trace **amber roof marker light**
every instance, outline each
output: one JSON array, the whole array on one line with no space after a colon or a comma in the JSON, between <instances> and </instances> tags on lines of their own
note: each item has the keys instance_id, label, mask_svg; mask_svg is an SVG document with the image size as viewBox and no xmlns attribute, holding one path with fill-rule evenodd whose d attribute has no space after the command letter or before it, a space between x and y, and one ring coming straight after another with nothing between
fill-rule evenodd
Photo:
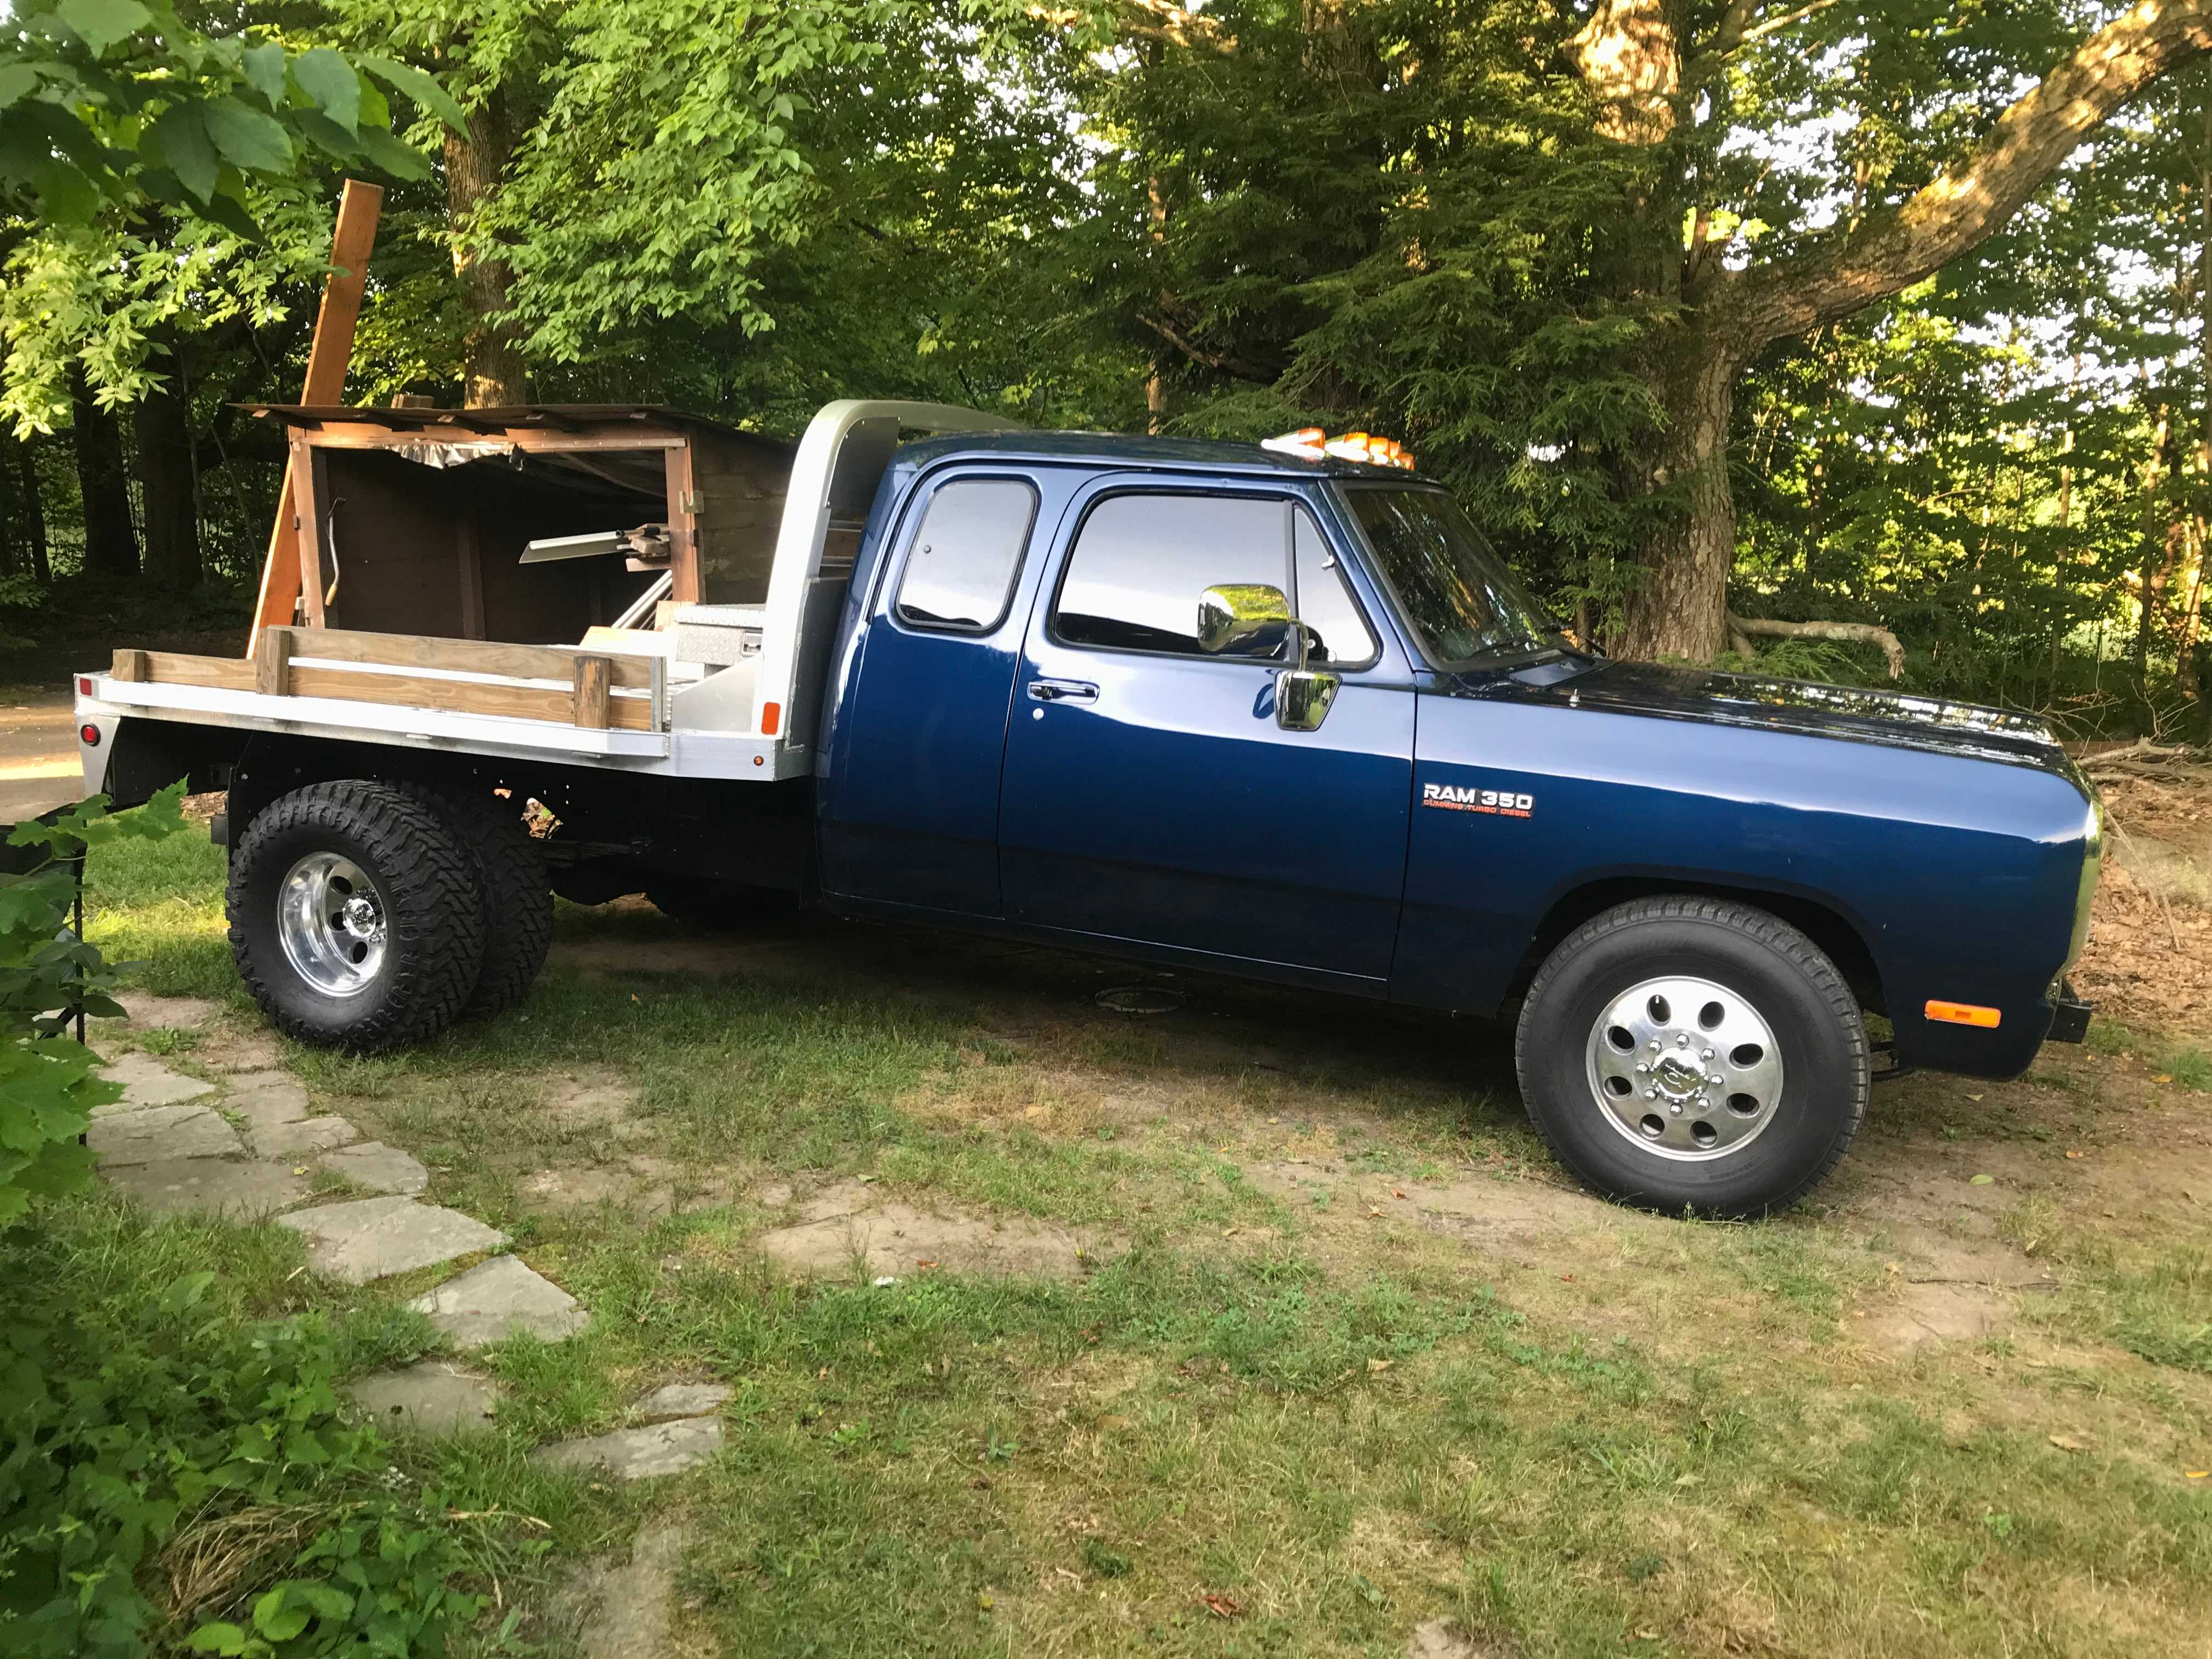
<instances>
[{"instance_id":1,"label":"amber roof marker light","mask_svg":"<svg viewBox=\"0 0 2212 1659\"><path fill-rule=\"evenodd\" d=\"M1321 427L1310 427L1261 441L1261 448L1304 459L1317 460L1331 457L1364 464L1411 471L1414 466L1413 458L1398 441L1357 430L1330 438Z\"/></svg>"}]
</instances>

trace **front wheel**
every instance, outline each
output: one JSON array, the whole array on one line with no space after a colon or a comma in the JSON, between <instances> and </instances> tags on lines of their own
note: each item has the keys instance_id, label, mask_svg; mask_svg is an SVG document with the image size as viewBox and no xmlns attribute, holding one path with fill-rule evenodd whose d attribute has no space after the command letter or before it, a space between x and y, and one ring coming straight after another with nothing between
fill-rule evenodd
<instances>
[{"instance_id":1,"label":"front wheel","mask_svg":"<svg viewBox=\"0 0 2212 1659\"><path fill-rule=\"evenodd\" d=\"M1676 896L1626 903L1589 921L1552 953L1528 992L1516 1033L1516 1061L1524 1098L1534 1125L1561 1163L1603 1196L1662 1210L1740 1218L1785 1208L1817 1185L1841 1158L1863 1120L1872 1081L1869 1048L1858 1003L1831 960L1803 933L1767 913L1731 902Z\"/></svg>"}]
</instances>

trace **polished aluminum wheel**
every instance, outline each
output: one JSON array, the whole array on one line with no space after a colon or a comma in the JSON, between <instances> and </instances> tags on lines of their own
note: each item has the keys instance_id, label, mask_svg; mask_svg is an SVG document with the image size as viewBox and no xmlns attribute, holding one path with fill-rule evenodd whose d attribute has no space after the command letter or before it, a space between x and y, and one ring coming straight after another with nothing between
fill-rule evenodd
<instances>
[{"instance_id":1,"label":"polished aluminum wheel","mask_svg":"<svg viewBox=\"0 0 2212 1659\"><path fill-rule=\"evenodd\" d=\"M1714 1160L1742 1151L1771 1123L1782 1094L1784 1068L1769 1023L1748 1000L1724 985L1695 976L1648 980L1622 993L1597 1018L1588 1040L1588 1078L1595 1099L1607 1121L1622 1136L1660 1157L1687 1161Z\"/></svg>"},{"instance_id":2,"label":"polished aluminum wheel","mask_svg":"<svg viewBox=\"0 0 2212 1659\"><path fill-rule=\"evenodd\" d=\"M335 998L359 994L374 981L383 964L388 943L387 925L381 898L364 872L342 854L316 852L299 860L288 874L277 895L277 934L285 958L301 978L317 991Z\"/></svg>"}]
</instances>

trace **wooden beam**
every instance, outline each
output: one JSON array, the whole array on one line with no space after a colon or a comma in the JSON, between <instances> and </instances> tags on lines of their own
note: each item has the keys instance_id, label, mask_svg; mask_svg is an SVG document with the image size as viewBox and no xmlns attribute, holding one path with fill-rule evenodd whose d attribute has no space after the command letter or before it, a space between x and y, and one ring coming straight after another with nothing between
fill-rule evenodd
<instances>
[{"instance_id":1,"label":"wooden beam","mask_svg":"<svg viewBox=\"0 0 2212 1659\"><path fill-rule=\"evenodd\" d=\"M294 629L273 626L263 630L258 648L252 659L255 666L255 690L264 695L282 696L289 694L290 661L294 647Z\"/></svg>"},{"instance_id":2,"label":"wooden beam","mask_svg":"<svg viewBox=\"0 0 2212 1659\"><path fill-rule=\"evenodd\" d=\"M605 729L609 726L611 715L610 675L611 665L608 657L582 654L575 659L573 700L573 722L579 727Z\"/></svg>"},{"instance_id":3,"label":"wooden beam","mask_svg":"<svg viewBox=\"0 0 2212 1659\"><path fill-rule=\"evenodd\" d=\"M143 683L150 681L153 677L149 654L146 650L131 648L117 648L113 653L111 677L116 680L127 683Z\"/></svg>"},{"instance_id":4,"label":"wooden beam","mask_svg":"<svg viewBox=\"0 0 2212 1659\"><path fill-rule=\"evenodd\" d=\"M342 399L380 214L382 188L349 179L343 185L337 216L331 264L315 325L301 403L309 405L333 404ZM264 568L247 652L250 656L263 629L292 623L301 591L298 517L294 507L295 493L288 468Z\"/></svg>"},{"instance_id":5,"label":"wooden beam","mask_svg":"<svg viewBox=\"0 0 2212 1659\"><path fill-rule=\"evenodd\" d=\"M294 630L293 656L297 659L489 675L571 684L580 647L557 645L527 645L360 630L301 629ZM624 689L647 690L653 684L652 659L643 653L588 653L608 657L610 684Z\"/></svg>"}]
</instances>

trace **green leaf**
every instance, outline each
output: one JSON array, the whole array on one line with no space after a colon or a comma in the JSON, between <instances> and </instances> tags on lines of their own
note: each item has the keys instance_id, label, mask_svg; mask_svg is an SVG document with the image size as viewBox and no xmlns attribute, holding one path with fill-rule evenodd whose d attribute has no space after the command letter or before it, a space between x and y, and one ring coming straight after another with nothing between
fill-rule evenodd
<instances>
[{"instance_id":1,"label":"green leaf","mask_svg":"<svg viewBox=\"0 0 2212 1659\"><path fill-rule=\"evenodd\" d=\"M25 63L0 64L0 108L5 108L36 89L40 84L40 77L35 69Z\"/></svg>"},{"instance_id":2,"label":"green leaf","mask_svg":"<svg viewBox=\"0 0 2212 1659\"><path fill-rule=\"evenodd\" d=\"M141 140L140 151L151 161L165 163L185 188L203 204L211 198L220 170L220 161L198 108L188 104L178 104L165 111Z\"/></svg>"},{"instance_id":3,"label":"green leaf","mask_svg":"<svg viewBox=\"0 0 2212 1659\"><path fill-rule=\"evenodd\" d=\"M361 153L377 167L398 179L410 180L428 177L432 168L428 158L384 130L363 127L357 135Z\"/></svg>"},{"instance_id":4,"label":"green leaf","mask_svg":"<svg viewBox=\"0 0 2212 1659\"><path fill-rule=\"evenodd\" d=\"M316 47L294 61L291 66L292 77L326 117L351 133L358 124L362 100L359 74L345 58L330 47Z\"/></svg>"},{"instance_id":5,"label":"green leaf","mask_svg":"<svg viewBox=\"0 0 2212 1659\"><path fill-rule=\"evenodd\" d=\"M205 217L254 246L264 245L267 240L266 234L244 206L233 197L218 191L204 210Z\"/></svg>"},{"instance_id":6,"label":"green leaf","mask_svg":"<svg viewBox=\"0 0 2212 1659\"><path fill-rule=\"evenodd\" d=\"M223 157L243 169L274 173L287 170L293 161L293 147L289 135L276 120L229 95L210 100L204 107L207 129Z\"/></svg>"},{"instance_id":7,"label":"green leaf","mask_svg":"<svg viewBox=\"0 0 2212 1659\"><path fill-rule=\"evenodd\" d=\"M254 1604L252 1617L255 1632L274 1642L288 1642L304 1632L313 1615L306 1607L288 1605L287 1585L280 1585L262 1595Z\"/></svg>"},{"instance_id":8,"label":"green leaf","mask_svg":"<svg viewBox=\"0 0 2212 1659\"><path fill-rule=\"evenodd\" d=\"M283 46L270 40L246 48L241 55L241 66L249 83L274 107L282 107L284 99L286 58Z\"/></svg>"},{"instance_id":9,"label":"green leaf","mask_svg":"<svg viewBox=\"0 0 2212 1659\"><path fill-rule=\"evenodd\" d=\"M152 13L137 0L62 0L56 11L61 21L80 37L97 57L105 55L110 47L125 40L152 21Z\"/></svg>"},{"instance_id":10,"label":"green leaf","mask_svg":"<svg viewBox=\"0 0 2212 1659\"><path fill-rule=\"evenodd\" d=\"M98 210L103 196L99 185L83 172L70 162L53 158L33 168L33 183L40 197L42 216L54 222L81 225L89 223Z\"/></svg>"},{"instance_id":11,"label":"green leaf","mask_svg":"<svg viewBox=\"0 0 2212 1659\"><path fill-rule=\"evenodd\" d=\"M227 1659L235 1659L248 1653L252 1639L246 1632L236 1625L222 1621L212 1621L197 1629L187 1640L186 1646L192 1651L225 1656Z\"/></svg>"},{"instance_id":12,"label":"green leaf","mask_svg":"<svg viewBox=\"0 0 2212 1659\"><path fill-rule=\"evenodd\" d=\"M467 128L466 113L436 78L410 65L374 54L362 54L359 59L361 66L396 90L433 113L457 132L465 133Z\"/></svg>"}]
</instances>

